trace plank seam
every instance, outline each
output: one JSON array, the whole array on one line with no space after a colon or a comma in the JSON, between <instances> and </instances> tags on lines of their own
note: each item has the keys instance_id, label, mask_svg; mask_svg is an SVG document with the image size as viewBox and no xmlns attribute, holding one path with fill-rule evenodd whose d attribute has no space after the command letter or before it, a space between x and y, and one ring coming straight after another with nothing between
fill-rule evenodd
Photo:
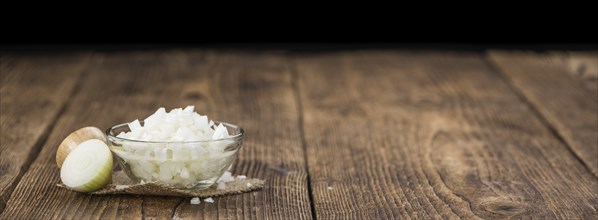
<instances>
[{"instance_id":1,"label":"plank seam","mask_svg":"<svg viewBox=\"0 0 598 220\"><path fill-rule=\"evenodd\" d=\"M58 119L62 117L66 111L68 106L70 106L71 100L80 89L80 83L84 80L83 78L89 70L83 69L77 77L76 82L68 96L66 101L55 115L54 117L47 127L40 136L32 147L31 152L21 167L22 167L22 171L16 176L14 181L7 188L7 195L3 196L0 200L0 214L4 211L9 202L12 197L14 190L24 175L28 170L33 162L37 159L42 148L46 143L50 135L54 129L58 121ZM89 56L87 60L85 65L89 64Z\"/></svg>"},{"instance_id":2,"label":"plank seam","mask_svg":"<svg viewBox=\"0 0 598 220\"><path fill-rule=\"evenodd\" d=\"M577 161L581 163L586 170L593 176L598 180L598 175L593 173L590 168L590 164L588 164L575 152L571 146L559 133L556 129L540 111L525 95L515 84L492 60L489 56L487 51L483 60L489 67L492 71L496 73L523 103L536 115L539 120L559 142L563 144L568 151L572 154Z\"/></svg>"},{"instance_id":3,"label":"plank seam","mask_svg":"<svg viewBox=\"0 0 598 220\"><path fill-rule=\"evenodd\" d=\"M142 199L141 204L141 219L144 220L146 219L145 214L145 200L144 198L140 198Z\"/></svg>"},{"instance_id":4,"label":"plank seam","mask_svg":"<svg viewBox=\"0 0 598 220\"><path fill-rule=\"evenodd\" d=\"M314 200L311 176L309 170L307 150L307 145L305 137L304 125L303 110L303 106L302 101L300 96L299 79L299 73L297 68L293 60L291 60L290 65L291 74L292 78L292 84L294 95L295 101L297 106L298 118L298 125L304 157L304 161L307 178L307 184L308 196L310 201L311 215L312 219L317 219L315 207L315 202Z\"/></svg>"}]
</instances>

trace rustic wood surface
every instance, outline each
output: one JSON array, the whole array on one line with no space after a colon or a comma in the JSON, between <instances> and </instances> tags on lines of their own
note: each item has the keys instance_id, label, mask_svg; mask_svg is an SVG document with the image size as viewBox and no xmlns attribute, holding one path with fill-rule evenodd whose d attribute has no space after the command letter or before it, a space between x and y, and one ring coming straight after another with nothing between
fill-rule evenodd
<instances>
[{"instance_id":1,"label":"rustic wood surface","mask_svg":"<svg viewBox=\"0 0 598 220\"><path fill-rule=\"evenodd\" d=\"M88 55L83 54L78 56L62 57L14 57L0 56L0 139L0 177L0 213L4 209L6 202L23 174L38 154L41 146L45 141L51 128L75 89L80 75L88 59Z\"/></svg>"},{"instance_id":2,"label":"rustic wood surface","mask_svg":"<svg viewBox=\"0 0 598 220\"><path fill-rule=\"evenodd\" d=\"M597 181L564 145L560 143L505 83L502 78L479 57L465 54L379 54L365 53L299 58L298 67L301 74L300 87L303 102L309 169L314 197L315 212L318 218L403 218L407 216L426 219L433 218L502 218L521 217L552 218L595 217Z\"/></svg>"},{"instance_id":3,"label":"rustic wood surface","mask_svg":"<svg viewBox=\"0 0 598 220\"><path fill-rule=\"evenodd\" d=\"M598 52L591 54L574 55L562 54L554 54L514 53L496 51L490 52L489 57L514 86L516 91L522 94L539 113L555 131L573 150L576 154L598 178L598 93L591 84L598 84L594 75L598 64Z\"/></svg>"},{"instance_id":4,"label":"rustic wood surface","mask_svg":"<svg viewBox=\"0 0 598 220\"><path fill-rule=\"evenodd\" d=\"M477 219L533 218L546 219L598 219L597 137L598 122L596 108L597 97L592 57L597 53L550 52L545 54L501 52L477 53L451 52L365 51L304 53L189 50L98 53L51 55L1 55L0 219L113 218L130 219L393 219ZM162 105L168 109L194 104L198 111L215 119L238 124L246 129L246 138L232 172L266 180L264 190L239 195L215 198L215 203L189 204L190 198L139 196L95 196L68 191L54 186L60 180L55 161L55 152L63 138L73 131L86 126L106 127L146 116Z\"/></svg>"}]
</instances>

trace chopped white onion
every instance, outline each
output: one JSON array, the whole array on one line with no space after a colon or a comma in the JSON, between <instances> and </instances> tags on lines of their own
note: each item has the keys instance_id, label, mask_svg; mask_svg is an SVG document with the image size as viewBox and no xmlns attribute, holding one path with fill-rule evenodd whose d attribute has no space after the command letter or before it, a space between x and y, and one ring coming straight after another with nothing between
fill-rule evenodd
<instances>
[{"instance_id":1,"label":"chopped white onion","mask_svg":"<svg viewBox=\"0 0 598 220\"><path fill-rule=\"evenodd\" d=\"M221 181L220 181L216 184L218 184L217 186L217 190L224 190L226 189L226 185L225 182Z\"/></svg>"},{"instance_id":2,"label":"chopped white onion","mask_svg":"<svg viewBox=\"0 0 598 220\"><path fill-rule=\"evenodd\" d=\"M115 153L125 160L131 167L131 172L136 176L149 181L159 181L171 184L192 187L200 180L208 179L218 175L227 168L233 158L234 151L224 151L230 145L235 143L231 140L217 140L219 141L188 143L171 143L158 147L152 146L142 143L126 142L122 143L122 149L112 149ZM131 131L118 134L118 137L127 139L160 142L188 142L230 138L227 128L222 124L217 125L207 117L194 112L194 106L188 106L183 109L178 107L168 112L164 108L160 108L154 113L145 119L143 127L138 119L128 124ZM230 173L224 174L226 182L234 180Z\"/></svg>"},{"instance_id":3,"label":"chopped white onion","mask_svg":"<svg viewBox=\"0 0 598 220\"><path fill-rule=\"evenodd\" d=\"M162 107L158 109L155 113L147 117L144 121L143 127L139 120L135 120L128 124L130 131L118 134L117 137L132 139L136 139L144 137L148 139L147 141L170 142L183 141L187 141L187 139L202 140L220 139L230 137L227 128L221 124L215 125L215 123L207 117L194 112L194 106L188 106L183 109L176 108L168 112Z\"/></svg>"},{"instance_id":4,"label":"chopped white onion","mask_svg":"<svg viewBox=\"0 0 598 220\"><path fill-rule=\"evenodd\" d=\"M190 200L190 204L195 204L193 205L199 204L201 203L200 199L198 197L194 197Z\"/></svg>"},{"instance_id":5,"label":"chopped white onion","mask_svg":"<svg viewBox=\"0 0 598 220\"><path fill-rule=\"evenodd\" d=\"M233 181L234 179L235 178L231 176L233 175L228 171L226 171L219 180L220 181L222 181L226 183L227 182Z\"/></svg>"},{"instance_id":6,"label":"chopped white onion","mask_svg":"<svg viewBox=\"0 0 598 220\"><path fill-rule=\"evenodd\" d=\"M135 132L136 131L140 131L141 126L142 127L139 121L139 119L138 121L137 119L132 122L128 124L131 131Z\"/></svg>"}]
</instances>

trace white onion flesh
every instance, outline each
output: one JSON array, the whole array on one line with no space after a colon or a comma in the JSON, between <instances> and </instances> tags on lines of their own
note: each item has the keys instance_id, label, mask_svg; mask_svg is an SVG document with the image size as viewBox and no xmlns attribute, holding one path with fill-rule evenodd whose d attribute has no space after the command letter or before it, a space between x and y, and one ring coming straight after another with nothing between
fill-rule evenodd
<instances>
[{"instance_id":1,"label":"white onion flesh","mask_svg":"<svg viewBox=\"0 0 598 220\"><path fill-rule=\"evenodd\" d=\"M100 189L109 183L111 179L113 164L113 160L112 155L107 145L102 141L95 139L91 139L80 144L68 154L61 168L60 176L63 183L68 187L76 191L83 192L91 192Z\"/></svg>"},{"instance_id":2,"label":"white onion flesh","mask_svg":"<svg viewBox=\"0 0 598 220\"><path fill-rule=\"evenodd\" d=\"M118 134L117 137L135 140L165 142L179 142L192 141L222 139L230 137L228 131L224 125L220 124L217 125L205 115L203 116L194 111L194 106L188 106L183 109L178 107L167 113L164 107L159 108L156 112L146 118L143 127L137 119L128 124L130 131Z\"/></svg>"},{"instance_id":3,"label":"white onion flesh","mask_svg":"<svg viewBox=\"0 0 598 220\"><path fill-rule=\"evenodd\" d=\"M231 144L235 144L234 140L219 140L217 141L180 144L172 143L156 146L142 143L128 142L118 143L123 148L113 148L113 152L123 159L130 166L132 174L142 179L150 181L158 181L179 186L192 187L200 180L212 178L221 174L232 161L235 151L224 150ZM135 140L162 142L184 142L223 139L229 138L230 134L224 124L216 124L206 116L202 116L194 111L194 105L183 108L176 108L167 113L164 107L158 109L155 113L146 118L142 127L138 120L129 123L130 132L120 133L117 137Z\"/></svg>"},{"instance_id":4,"label":"white onion flesh","mask_svg":"<svg viewBox=\"0 0 598 220\"><path fill-rule=\"evenodd\" d=\"M194 197L190 200L190 204L196 205L201 203L200 198L198 197Z\"/></svg>"}]
</instances>

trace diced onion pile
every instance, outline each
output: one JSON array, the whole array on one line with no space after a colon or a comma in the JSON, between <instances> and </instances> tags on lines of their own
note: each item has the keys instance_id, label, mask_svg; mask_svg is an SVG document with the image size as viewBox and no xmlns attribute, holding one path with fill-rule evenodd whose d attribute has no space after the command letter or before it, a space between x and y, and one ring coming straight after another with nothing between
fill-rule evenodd
<instances>
[{"instance_id":1,"label":"diced onion pile","mask_svg":"<svg viewBox=\"0 0 598 220\"><path fill-rule=\"evenodd\" d=\"M138 119L128 124L131 131L120 133L117 137L135 140L165 142L183 142L219 139L230 137L227 130L221 123L213 130L214 122L207 117L194 112L194 106L188 106L184 108L176 108L168 112L162 107L144 120L143 127Z\"/></svg>"},{"instance_id":2,"label":"diced onion pile","mask_svg":"<svg viewBox=\"0 0 598 220\"><path fill-rule=\"evenodd\" d=\"M190 188L201 182L214 182L226 169L232 161L235 151L226 151L225 148L232 144L236 144L234 140L226 139L230 137L227 128L221 124L217 125L207 117L194 112L194 106L188 106L184 109L176 108L167 113L165 108L160 108L153 114L145 119L143 126L138 119L128 124L130 132L118 133L117 137L134 141L115 141L123 147L112 151L122 158L129 167L133 175L146 181L158 181L177 186ZM151 143L153 142L167 142L165 143Z\"/></svg>"}]
</instances>

